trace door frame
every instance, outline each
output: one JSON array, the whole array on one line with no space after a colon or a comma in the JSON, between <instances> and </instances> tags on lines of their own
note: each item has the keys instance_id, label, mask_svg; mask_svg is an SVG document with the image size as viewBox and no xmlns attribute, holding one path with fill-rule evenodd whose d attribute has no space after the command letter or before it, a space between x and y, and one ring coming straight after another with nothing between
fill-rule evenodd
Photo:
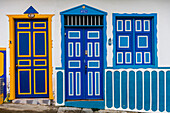
<instances>
[{"instance_id":1,"label":"door frame","mask_svg":"<svg viewBox=\"0 0 170 113\"><path fill-rule=\"evenodd\" d=\"M106 27L107 23L106 20L107 12L103 11L87 5L86 4L82 4L82 5L77 6L67 10L60 12L61 18L61 61L62 67L56 67L56 69L60 69L65 70L65 49L66 51L65 46L66 42L65 41L65 28L70 27L84 27L82 28L87 27L101 27L103 31L103 99L105 99L105 80L104 82L105 74L104 74L106 67L107 69L107 58L106 60L107 52L107 44L106 46L107 40L107 34L106 36L107 25ZM71 25L69 26L65 26L65 17L63 16L69 16L67 15L72 16L76 15L91 16L99 15L103 16L103 25L95 26L85 25L75 26ZM64 94L60 93L60 94L63 95L64 100L65 98L65 77L64 79L65 74L64 72L63 77L63 81L64 87L63 85Z\"/></svg>"},{"instance_id":2,"label":"door frame","mask_svg":"<svg viewBox=\"0 0 170 113\"><path fill-rule=\"evenodd\" d=\"M9 100L13 100L16 99L15 88L15 19L31 19L29 20L34 19L48 19L48 44L49 44L48 48L49 52L48 51L49 56L48 61L49 59L49 99L54 99L53 95L52 86L52 72L53 74L52 69L53 71L52 62L52 39L51 26L52 16L53 18L54 14L33 14L36 15L32 18L29 17L29 14L22 14L20 15L7 15L9 18L9 27L10 37L9 41L10 55L10 71L9 69L10 75L10 95Z\"/></svg>"}]
</instances>

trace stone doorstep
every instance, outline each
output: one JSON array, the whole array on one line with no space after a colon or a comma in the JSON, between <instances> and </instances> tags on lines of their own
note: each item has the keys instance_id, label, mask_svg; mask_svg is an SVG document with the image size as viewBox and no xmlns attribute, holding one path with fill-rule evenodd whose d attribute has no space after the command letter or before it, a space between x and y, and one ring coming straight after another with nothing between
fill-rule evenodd
<instances>
[{"instance_id":1,"label":"stone doorstep","mask_svg":"<svg viewBox=\"0 0 170 113\"><path fill-rule=\"evenodd\" d=\"M38 98L33 99L35 98L30 99L25 98L21 99L16 99L12 100L12 103L19 104L28 104L41 105L51 105L51 100L44 98L40 98L36 99Z\"/></svg>"}]
</instances>

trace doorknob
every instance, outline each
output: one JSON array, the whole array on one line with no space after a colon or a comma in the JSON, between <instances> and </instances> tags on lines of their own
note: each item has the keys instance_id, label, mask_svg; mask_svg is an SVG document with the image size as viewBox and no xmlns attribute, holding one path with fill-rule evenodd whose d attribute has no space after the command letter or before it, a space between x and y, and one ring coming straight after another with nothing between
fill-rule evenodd
<instances>
[{"instance_id":1,"label":"doorknob","mask_svg":"<svg viewBox=\"0 0 170 113\"><path fill-rule=\"evenodd\" d=\"M85 50L85 55L87 55L87 50Z\"/></svg>"},{"instance_id":2,"label":"doorknob","mask_svg":"<svg viewBox=\"0 0 170 113\"><path fill-rule=\"evenodd\" d=\"M87 69L87 65L85 65L85 69Z\"/></svg>"}]
</instances>

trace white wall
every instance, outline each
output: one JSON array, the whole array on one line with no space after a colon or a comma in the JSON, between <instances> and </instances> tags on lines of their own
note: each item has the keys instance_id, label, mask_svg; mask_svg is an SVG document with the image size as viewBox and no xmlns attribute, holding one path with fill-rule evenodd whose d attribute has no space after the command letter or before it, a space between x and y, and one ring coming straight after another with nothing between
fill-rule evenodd
<instances>
[{"instance_id":1,"label":"white wall","mask_svg":"<svg viewBox=\"0 0 170 113\"><path fill-rule=\"evenodd\" d=\"M9 25L8 18L5 14L23 14L23 13L28 7L32 5L40 14L55 14L52 21L52 39L54 40L53 47L53 67L60 66L61 66L61 34L60 14L60 12L65 10L82 4L86 4L107 12L108 13L107 20L107 38L113 37L112 32L112 13L126 13L124 12L131 13L158 13L158 27L157 25L158 31L157 35L158 39L158 66L170 66L170 51L168 51L170 47L170 35L169 37L170 29L170 0L0 0L0 47L4 47L8 48L7 51L7 67L7 73L9 73L9 48L8 42L9 38ZM112 64L112 47L108 46L108 65L111 66Z\"/></svg>"}]
</instances>

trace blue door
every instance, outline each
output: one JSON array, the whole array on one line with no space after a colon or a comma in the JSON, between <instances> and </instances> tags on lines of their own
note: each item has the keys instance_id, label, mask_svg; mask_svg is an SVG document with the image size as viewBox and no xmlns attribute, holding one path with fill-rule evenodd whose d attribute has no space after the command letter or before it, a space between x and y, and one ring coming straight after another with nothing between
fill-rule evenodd
<instances>
[{"instance_id":1,"label":"blue door","mask_svg":"<svg viewBox=\"0 0 170 113\"><path fill-rule=\"evenodd\" d=\"M48 57L48 22L46 19L38 20L32 20L34 19L28 20L15 20L15 56L16 72L15 76L16 92L16 98L40 98L48 98L49 96L48 89L49 91L49 74L48 70L49 66Z\"/></svg>"},{"instance_id":2,"label":"blue door","mask_svg":"<svg viewBox=\"0 0 170 113\"><path fill-rule=\"evenodd\" d=\"M66 79L66 100L83 99L102 99L103 97L103 41L102 43L103 37L102 28L67 28L65 34L66 32L65 53L65 60L66 58L65 67L66 73L65 71L66 76L65 81Z\"/></svg>"}]
</instances>

